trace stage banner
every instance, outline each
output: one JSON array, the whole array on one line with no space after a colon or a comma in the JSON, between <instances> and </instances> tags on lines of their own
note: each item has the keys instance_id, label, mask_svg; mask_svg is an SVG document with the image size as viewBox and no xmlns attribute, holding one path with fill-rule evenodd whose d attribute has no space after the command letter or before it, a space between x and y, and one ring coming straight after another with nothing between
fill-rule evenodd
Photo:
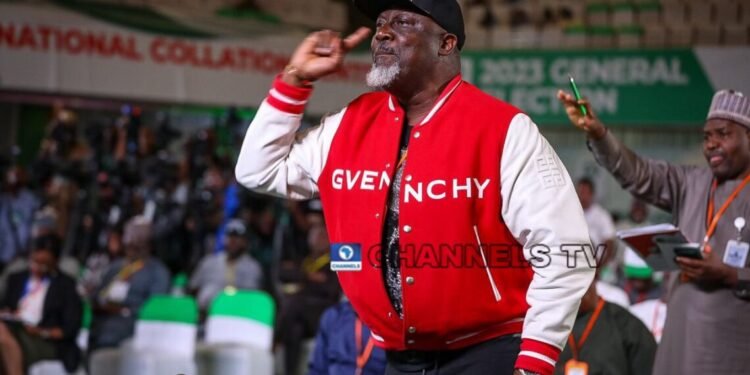
<instances>
[{"instance_id":1,"label":"stage banner","mask_svg":"<svg viewBox=\"0 0 750 375\"><path fill-rule=\"evenodd\" d=\"M701 65L691 49L678 50L653 50L631 51L626 50L478 52L464 54L463 67L464 76L482 89L519 107L540 124L563 124L567 122L563 109L555 97L559 88L570 92L569 77L574 77L582 95L588 99L603 121L609 124L630 125L680 125L703 123L713 90Z\"/></svg>"}]
</instances>

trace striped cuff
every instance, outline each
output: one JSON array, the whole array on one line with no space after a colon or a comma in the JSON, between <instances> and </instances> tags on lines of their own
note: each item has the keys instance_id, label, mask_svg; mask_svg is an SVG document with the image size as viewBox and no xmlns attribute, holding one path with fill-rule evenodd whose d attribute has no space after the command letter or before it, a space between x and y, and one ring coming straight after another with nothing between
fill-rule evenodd
<instances>
[{"instance_id":1,"label":"striped cuff","mask_svg":"<svg viewBox=\"0 0 750 375\"><path fill-rule=\"evenodd\" d=\"M281 75L276 77L276 78L266 100L273 107L281 111L292 114L299 114L303 113L306 104L312 92L312 88L295 87L286 83L281 80Z\"/></svg>"},{"instance_id":2,"label":"striped cuff","mask_svg":"<svg viewBox=\"0 0 750 375\"><path fill-rule=\"evenodd\" d=\"M560 354L560 349L546 343L526 338L523 338L521 345L521 350L516 361L515 368L523 369L531 372L538 373L542 375L552 375L554 371L555 366Z\"/></svg>"}]
</instances>

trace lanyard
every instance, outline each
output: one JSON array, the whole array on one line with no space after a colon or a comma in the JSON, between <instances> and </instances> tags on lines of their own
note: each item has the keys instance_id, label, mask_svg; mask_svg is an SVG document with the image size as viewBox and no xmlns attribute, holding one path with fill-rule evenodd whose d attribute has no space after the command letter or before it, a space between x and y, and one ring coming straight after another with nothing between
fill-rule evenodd
<instances>
[{"instance_id":1,"label":"lanyard","mask_svg":"<svg viewBox=\"0 0 750 375\"><path fill-rule=\"evenodd\" d=\"M302 266L304 270L308 273L313 273L318 271L322 269L326 265L330 262L330 253L326 253L314 259L309 258L309 257L304 260Z\"/></svg>"},{"instance_id":2,"label":"lanyard","mask_svg":"<svg viewBox=\"0 0 750 375\"><path fill-rule=\"evenodd\" d=\"M47 278L43 278L39 279L37 283L33 283L34 279L30 277L27 282L20 300L22 300L27 297L32 296L38 293L48 281Z\"/></svg>"},{"instance_id":3,"label":"lanyard","mask_svg":"<svg viewBox=\"0 0 750 375\"><path fill-rule=\"evenodd\" d=\"M227 261L225 268L225 281L228 286L234 287L236 283L236 263Z\"/></svg>"},{"instance_id":4,"label":"lanyard","mask_svg":"<svg viewBox=\"0 0 750 375\"><path fill-rule=\"evenodd\" d=\"M370 357L374 346L374 342L371 337L369 337L365 348L362 351L362 323L359 318L355 318L355 335L356 353L358 353L356 359L356 369L355 374L358 375L362 374L363 369Z\"/></svg>"},{"instance_id":5,"label":"lanyard","mask_svg":"<svg viewBox=\"0 0 750 375\"><path fill-rule=\"evenodd\" d=\"M106 296L112 288L114 284L118 281L123 281L127 282L131 276L137 272L144 267L144 261L140 260L126 266L122 268L111 282L100 292L100 296Z\"/></svg>"},{"instance_id":6,"label":"lanyard","mask_svg":"<svg viewBox=\"0 0 750 375\"><path fill-rule=\"evenodd\" d=\"M576 344L572 331L568 338L568 342L571 348L573 358L577 361L579 356L579 352L588 337L596 322L603 308L605 303L604 299L600 298L599 297L599 301L578 342Z\"/></svg>"},{"instance_id":7,"label":"lanyard","mask_svg":"<svg viewBox=\"0 0 750 375\"><path fill-rule=\"evenodd\" d=\"M714 194L718 184L716 179L713 180L710 192L708 203L706 219L706 234L703 241L703 248L705 253L710 253L711 249L708 243L717 228L718 222L730 205L736 198L743 189L750 181L750 174L743 179L743 181L734 190L730 196L726 200L719 209L719 211L714 215L715 204L714 201Z\"/></svg>"},{"instance_id":8,"label":"lanyard","mask_svg":"<svg viewBox=\"0 0 750 375\"><path fill-rule=\"evenodd\" d=\"M140 270L144 265L144 261L140 260L125 266L117 275L115 279L123 281L127 281L131 276Z\"/></svg>"},{"instance_id":9,"label":"lanyard","mask_svg":"<svg viewBox=\"0 0 750 375\"><path fill-rule=\"evenodd\" d=\"M24 308L29 304L28 299L33 296L42 291L43 287L48 283L48 279L46 278L39 279L37 283L33 283L33 279L34 278L30 277L27 282L22 295L19 301L19 310Z\"/></svg>"}]
</instances>

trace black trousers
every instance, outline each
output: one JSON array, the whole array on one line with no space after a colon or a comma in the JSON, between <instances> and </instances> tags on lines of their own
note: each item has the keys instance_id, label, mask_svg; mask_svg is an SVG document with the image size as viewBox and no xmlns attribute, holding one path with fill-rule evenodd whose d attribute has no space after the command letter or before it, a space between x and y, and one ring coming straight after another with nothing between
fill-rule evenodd
<instances>
[{"instance_id":1,"label":"black trousers","mask_svg":"<svg viewBox=\"0 0 750 375\"><path fill-rule=\"evenodd\" d=\"M469 375L478 374L513 375L514 365L519 352L521 340L520 335L508 335L489 340L469 347L450 351L386 351L387 364L386 375Z\"/></svg>"}]
</instances>

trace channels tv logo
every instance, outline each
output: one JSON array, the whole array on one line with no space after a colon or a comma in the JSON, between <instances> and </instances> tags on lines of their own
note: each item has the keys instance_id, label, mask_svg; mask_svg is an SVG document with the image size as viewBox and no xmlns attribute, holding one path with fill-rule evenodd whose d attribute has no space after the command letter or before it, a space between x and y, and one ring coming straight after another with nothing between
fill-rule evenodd
<instances>
[{"instance_id":1,"label":"channels tv logo","mask_svg":"<svg viewBox=\"0 0 750 375\"><path fill-rule=\"evenodd\" d=\"M336 271L358 271L362 269L362 260L361 245L359 244L345 243L339 243L331 245L331 252L330 256L331 260L331 270Z\"/></svg>"}]
</instances>

